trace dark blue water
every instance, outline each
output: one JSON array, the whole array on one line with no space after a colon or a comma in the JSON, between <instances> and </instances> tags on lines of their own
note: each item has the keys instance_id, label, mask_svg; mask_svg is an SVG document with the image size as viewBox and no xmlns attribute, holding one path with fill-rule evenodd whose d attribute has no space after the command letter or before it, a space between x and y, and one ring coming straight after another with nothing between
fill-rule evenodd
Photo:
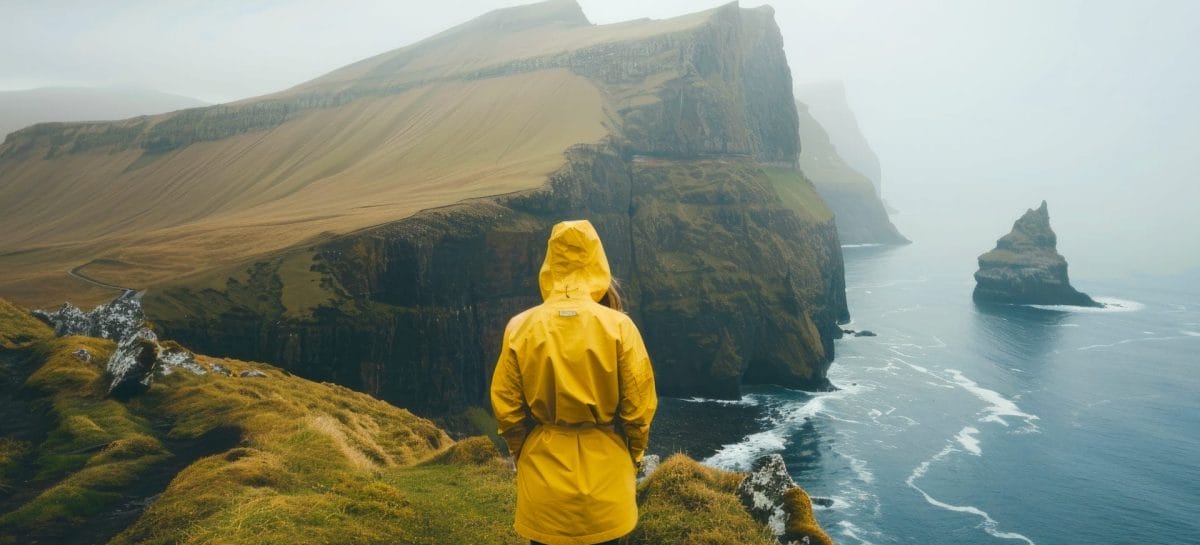
<instances>
[{"instance_id":1,"label":"dark blue water","mask_svg":"<svg viewBox=\"0 0 1200 545\"><path fill-rule=\"evenodd\" d=\"M834 498L834 507L817 510L818 519L839 543L1038 543L1200 543L1200 279L1183 277L1076 283L1079 288L1115 306L1101 310L1081 310L978 306L971 302L973 253L956 260L941 259L945 249L919 242L902 248L846 248L847 292L855 329L871 329L879 336L840 339L830 377L841 391L814 395L777 388L758 388L736 403L665 400L653 437L653 450L666 453L682 449L719 467L743 469L758 455L782 452L796 480L815 496Z\"/></svg>"}]
</instances>

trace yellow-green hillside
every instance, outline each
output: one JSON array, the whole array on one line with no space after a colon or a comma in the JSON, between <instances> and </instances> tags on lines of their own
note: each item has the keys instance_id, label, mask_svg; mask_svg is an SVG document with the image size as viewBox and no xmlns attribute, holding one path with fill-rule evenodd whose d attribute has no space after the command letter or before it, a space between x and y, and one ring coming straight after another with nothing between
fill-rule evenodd
<instances>
[{"instance_id":1,"label":"yellow-green hillside","mask_svg":"<svg viewBox=\"0 0 1200 545\"><path fill-rule=\"evenodd\" d=\"M182 276L243 264L284 249L408 217L418 211L474 198L537 188L565 161L564 152L573 145L598 142L618 130L617 114L631 106L659 101L655 91L680 68L667 63L653 74L634 74L626 81L598 89L596 78L562 60L577 50L676 34L707 23L714 10L663 21L643 20L611 25L591 25L573 1L556 1L492 13L418 43L367 59L287 90L234 103L113 122L38 125L13 134L0 151L0 294L26 305L49 305L66 299L89 304L112 296L112 292L65 273L68 269L106 284L144 288L158 286ZM646 53L645 65L672 58L673 50Z\"/></svg>"},{"instance_id":2,"label":"yellow-green hillside","mask_svg":"<svg viewBox=\"0 0 1200 545\"><path fill-rule=\"evenodd\" d=\"M158 378L149 391L126 402L104 397L104 363L115 346L110 341L85 337L55 337L49 328L18 307L0 299L0 385L6 404L0 404L6 424L22 412L30 428L0 430L0 542L230 544L291 543L523 544L510 527L516 497L513 474L488 438L476 437L455 444L433 424L406 411L342 387L300 379L268 365L198 356L196 361L210 372L201 376L182 370ZM640 489L641 526L625 543L768 544L774 538L742 508L733 492L742 475L705 468L681 455L668 460ZM794 519L811 521L811 510L802 505ZM248 370L260 370L266 377L241 377Z\"/></svg>"}]
</instances>

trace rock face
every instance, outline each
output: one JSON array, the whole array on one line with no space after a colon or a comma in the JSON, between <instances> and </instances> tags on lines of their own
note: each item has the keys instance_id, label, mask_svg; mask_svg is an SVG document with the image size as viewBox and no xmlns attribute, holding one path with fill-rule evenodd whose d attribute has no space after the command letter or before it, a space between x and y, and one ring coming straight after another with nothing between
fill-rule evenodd
<instances>
[{"instance_id":1,"label":"rock face","mask_svg":"<svg viewBox=\"0 0 1200 545\"><path fill-rule=\"evenodd\" d=\"M878 156L870 146L858 124L857 119L849 104L845 88L841 82L831 81L805 84L796 88L797 99L808 106L809 113L828 135L828 139L839 155L851 169L866 176L873 186L876 194L882 196L882 170Z\"/></svg>"},{"instance_id":2,"label":"rock face","mask_svg":"<svg viewBox=\"0 0 1200 545\"><path fill-rule=\"evenodd\" d=\"M1069 284L1067 260L1056 251L1056 236L1050 226L1047 203L1043 201L1038 209L1031 209L1015 222L1011 232L998 240L996 248L978 257L979 269L974 275L977 283L973 296L975 301L1012 304L1068 305L1093 307L1104 306L1087 295L1076 290Z\"/></svg>"},{"instance_id":3,"label":"rock face","mask_svg":"<svg viewBox=\"0 0 1200 545\"><path fill-rule=\"evenodd\" d=\"M597 97L604 136L563 145L565 164L521 190L427 208L424 212L318 236L209 276L155 286L146 296L146 310L162 333L204 353L270 362L309 379L335 382L426 414L452 411L484 402L503 327L510 316L539 302L536 278L551 225L564 219L588 218L597 228L653 358L662 395L736 398L744 383L774 383L796 388L825 389L839 321L847 320L842 257L832 214L797 168L799 130L789 70L771 8L741 9L735 4L667 21L594 26L572 2L554 1L495 12L414 45L362 61L282 93L255 100L181 112L164 119L105 126L33 127L0 151L0 159L22 164L35 158L117 150L164 162L252 132L277 139L312 115L331 120L363 115L354 110L420 88L435 96L445 87L487 88L488 82L584 81ZM470 139L478 127L468 125L442 148L484 145ZM493 39L520 44L521 55L497 56ZM345 165L323 164L300 170L353 169L355 156ZM534 136L520 132L499 147L515 147ZM247 150L247 157L272 147L290 149L283 141ZM450 63L442 59L463 49L472 53ZM571 117L546 127L579 122ZM329 187L322 178L308 185ZM360 206L364 215L378 205Z\"/></svg>"},{"instance_id":4,"label":"rock face","mask_svg":"<svg viewBox=\"0 0 1200 545\"><path fill-rule=\"evenodd\" d=\"M804 103L797 102L801 143L800 168L835 214L839 239L842 244L904 244L909 242L890 221L888 214L872 180L850 166L841 154L841 150L832 144L830 136Z\"/></svg>"}]
</instances>

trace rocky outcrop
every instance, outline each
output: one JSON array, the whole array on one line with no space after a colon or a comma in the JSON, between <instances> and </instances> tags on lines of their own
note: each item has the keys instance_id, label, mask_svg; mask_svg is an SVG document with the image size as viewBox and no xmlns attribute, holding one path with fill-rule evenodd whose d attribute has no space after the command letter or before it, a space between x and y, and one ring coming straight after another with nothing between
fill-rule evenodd
<instances>
[{"instance_id":1,"label":"rocky outcrop","mask_svg":"<svg viewBox=\"0 0 1200 545\"><path fill-rule=\"evenodd\" d=\"M112 302L98 306L86 313L67 302L55 311L33 310L31 314L53 327L56 336L91 336L115 341L117 345L104 366L109 380L108 394L120 398L128 398L148 389L155 376L169 374L180 368L198 375L205 374L205 369L195 362L193 353L174 342L160 342L158 336L147 326L139 295L128 290ZM80 348L75 356L90 362L91 354Z\"/></svg>"},{"instance_id":2,"label":"rocky outcrop","mask_svg":"<svg viewBox=\"0 0 1200 545\"><path fill-rule=\"evenodd\" d=\"M890 221L888 214L872 180L848 165L824 128L810 112L807 105L797 102L801 148L799 159L800 168L835 214L839 239L842 244L904 244L909 242Z\"/></svg>"},{"instance_id":3,"label":"rocky outcrop","mask_svg":"<svg viewBox=\"0 0 1200 545\"><path fill-rule=\"evenodd\" d=\"M796 484L790 476L781 455L773 454L758 458L753 464L750 472L737 488L738 497L753 517L770 528L784 545L797 544L833 544L831 540L815 521L811 500L805 491Z\"/></svg>"},{"instance_id":4,"label":"rocky outcrop","mask_svg":"<svg viewBox=\"0 0 1200 545\"><path fill-rule=\"evenodd\" d=\"M1038 209L1030 209L1014 223L1012 231L997 241L996 248L978 257L979 269L974 276L977 282L973 295L974 300L981 302L1017 304L1065 305L1094 307L1103 306L1087 295L1076 290L1069 284L1066 259L1056 251L1056 234L1050 227L1047 203L1043 201Z\"/></svg>"}]
</instances>

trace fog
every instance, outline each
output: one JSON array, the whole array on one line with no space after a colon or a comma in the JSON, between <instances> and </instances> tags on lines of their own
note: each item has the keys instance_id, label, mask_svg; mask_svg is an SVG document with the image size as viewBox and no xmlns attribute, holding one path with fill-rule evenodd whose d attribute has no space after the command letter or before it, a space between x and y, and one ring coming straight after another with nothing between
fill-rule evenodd
<instances>
[{"instance_id":1,"label":"fog","mask_svg":"<svg viewBox=\"0 0 1200 545\"><path fill-rule=\"evenodd\" d=\"M1057 0L986 1L792 0L774 3L795 81L843 80L859 123L883 164L883 195L902 213L894 220L917 244L943 244L950 259L970 259L989 248L1024 210L1048 199L1053 223L1074 278L1103 278L1141 273L1172 274L1200 269L1200 89L1200 3ZM489 10L513 4L504 0L447 2L369 1L156 2L150 1L75 2L6 1L0 27L0 90L59 85L139 87L220 103L280 90L354 61L416 41ZM662 18L716 6L723 2L579 0L590 20L601 24L642 17Z\"/></svg>"}]
</instances>

